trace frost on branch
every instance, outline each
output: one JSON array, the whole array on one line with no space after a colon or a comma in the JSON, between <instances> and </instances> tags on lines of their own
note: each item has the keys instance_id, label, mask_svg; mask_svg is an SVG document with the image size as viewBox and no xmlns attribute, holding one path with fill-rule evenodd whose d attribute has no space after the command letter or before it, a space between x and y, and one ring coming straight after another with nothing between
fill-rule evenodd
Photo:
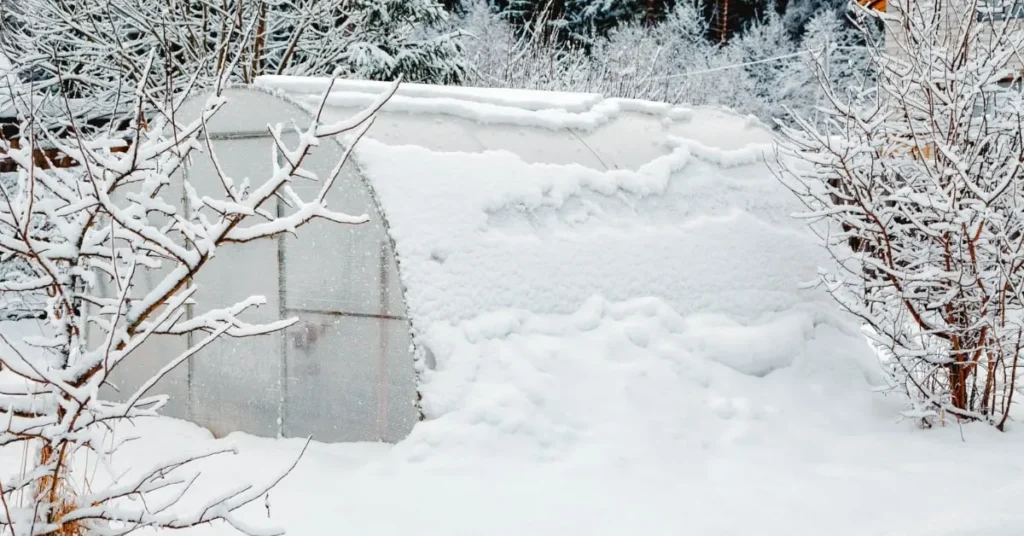
<instances>
[{"instance_id":1,"label":"frost on branch","mask_svg":"<svg viewBox=\"0 0 1024 536\"><path fill-rule=\"evenodd\" d=\"M204 309L196 300L193 281L214 255L230 256L234 245L295 232L312 220L323 219L342 224L361 224L367 217L333 211L325 201L344 163L320 178L302 166L321 138L345 134L356 141L371 124L374 112L392 95L397 83L362 114L337 124L324 124L319 116L288 145L281 127L271 128L274 142L267 160L265 177L229 177L221 170L201 178L218 184L201 188L183 171L198 151L213 151L204 127L226 102L217 88L197 119L185 123L177 113L184 96L160 99L144 78L135 93L136 118L126 139L75 128L74 102L64 94L45 103L51 110L63 107L70 135L61 137L42 127L35 113L40 99L9 83L9 102L17 103L22 135L17 145L0 139L0 154L16 163L17 171L0 182L0 250L24 267L0 277L0 293L36 305L47 336L21 341L0 337L0 449L25 449L21 468L0 467L0 533L16 536L98 534L125 534L143 527L181 528L220 520L248 534L277 533L245 524L234 516L235 510L262 497L284 474L257 483L244 483L196 507L180 502L200 476L194 461L232 451L193 452L124 473L114 471L114 454L127 439L122 421L157 415L167 398L150 391L164 375L190 358L202 358L202 349L219 336L248 337L283 329L295 321L286 319L258 325L244 321L243 313L265 302L259 295L225 307ZM99 396L114 370L131 367L141 345L158 336L188 337L190 348L167 361L143 386L116 403ZM54 149L74 162L69 168L35 163L40 148ZM294 179L319 181L315 195L302 197L291 185Z\"/></svg>"},{"instance_id":2,"label":"frost on branch","mask_svg":"<svg viewBox=\"0 0 1024 536\"><path fill-rule=\"evenodd\" d=\"M828 98L823 127L804 120L784 127L780 151L780 179L802 199L824 242L837 261L838 270L823 276L823 283L840 303L864 322L896 389L906 394L912 405L906 414L926 425L949 418L988 422L1002 429L1008 421L1014 401L1024 333L1024 103L1020 87L1022 35L1018 25L977 18L977 4L969 0L897 1L883 17L888 28L888 52L877 47L870 50L878 81L857 91L842 91L818 76Z\"/></svg>"}]
</instances>

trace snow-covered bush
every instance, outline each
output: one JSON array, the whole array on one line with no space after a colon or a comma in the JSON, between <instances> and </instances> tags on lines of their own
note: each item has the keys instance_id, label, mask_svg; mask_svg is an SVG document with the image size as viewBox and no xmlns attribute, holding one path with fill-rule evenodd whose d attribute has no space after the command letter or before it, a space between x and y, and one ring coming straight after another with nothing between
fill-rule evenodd
<instances>
[{"instance_id":1,"label":"snow-covered bush","mask_svg":"<svg viewBox=\"0 0 1024 536\"><path fill-rule=\"evenodd\" d=\"M808 207L807 217L820 222L822 240L838 262L838 269L821 278L838 301L865 323L895 386L912 400L908 414L928 425L949 416L992 423L1002 429L1010 415L1024 340L1024 107L1018 72L1024 37L1017 25L978 21L974 0L889 0L898 11L889 19L892 56L876 45L869 50L879 78L872 86L845 92L819 68L819 83L827 99L822 123L799 120L782 129L780 177Z\"/></svg>"},{"instance_id":2,"label":"snow-covered bush","mask_svg":"<svg viewBox=\"0 0 1024 536\"><path fill-rule=\"evenodd\" d=\"M17 536L105 534L126 534L142 527L181 528L220 520L250 534L277 534L239 522L232 512L262 497L284 474L265 475L260 482L243 482L205 502L186 499L199 475L190 462L232 450L184 450L149 467L118 467L114 455L131 437L130 426L117 426L129 420L156 415L167 398L149 393L159 380L220 336L249 337L287 328L294 318L256 325L243 320L245 312L266 302L258 295L223 308L202 308L193 281L213 257L228 255L237 245L296 231L315 218L351 225L366 222L366 216L334 212L324 201L342 167L340 161L331 176L317 177L302 165L321 139L347 133L355 140L368 128L375 110L394 92L397 84L363 112L336 124L316 121L303 130L296 127L294 144L285 143L282 125L270 128L273 136L263 177L230 177L218 166L216 176L183 174L196 153L214 148L204 134L205 126L225 103L218 85L197 118L183 118L179 112L184 97L158 99L147 76L154 62L144 65L133 108L155 110L147 122L133 120L126 140L101 131L72 130L68 138L53 136L33 113L31 87L8 85L24 134L18 147L0 139L0 152L17 163L17 174L0 184L0 249L28 267L14 276L0 278L0 294L42 295L43 337L14 340L0 332L0 449L25 449L21 464L0 466L0 533ZM190 348L168 361L134 393L122 393L120 401L105 400L100 393L116 369L132 366L141 345L168 336L186 339ZM33 165L33 156L43 143L73 158L71 167ZM293 179L320 181L317 195L304 199L290 186ZM68 107L64 121L75 121L65 90L58 94ZM212 180L219 188L197 183Z\"/></svg>"}]
</instances>

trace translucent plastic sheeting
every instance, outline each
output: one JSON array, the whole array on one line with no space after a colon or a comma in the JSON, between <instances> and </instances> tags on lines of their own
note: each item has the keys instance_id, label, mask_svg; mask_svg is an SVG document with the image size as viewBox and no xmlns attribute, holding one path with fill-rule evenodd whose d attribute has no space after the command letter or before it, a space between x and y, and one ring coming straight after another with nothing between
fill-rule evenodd
<instances>
[{"instance_id":1,"label":"translucent plastic sheeting","mask_svg":"<svg viewBox=\"0 0 1024 536\"><path fill-rule=\"evenodd\" d=\"M463 152L506 151L514 153L527 162L562 165L577 164L600 170L606 169L600 159L578 135L568 129L556 130L526 127L513 124L489 124L483 125L467 119L436 114L421 114L387 111L386 103L367 136L389 145L416 145L440 152ZM330 107L324 113L328 120L340 120L354 115L362 109L355 107Z\"/></svg>"},{"instance_id":2,"label":"translucent plastic sheeting","mask_svg":"<svg viewBox=\"0 0 1024 536\"><path fill-rule=\"evenodd\" d=\"M192 420L221 436L236 430L264 436L311 436L320 441L396 441L406 436L419 418L411 336L395 257L384 223L370 191L351 162L343 168L327 199L329 209L370 218L366 224L346 225L314 220L296 235L223 246L197 276L196 313L230 305L254 295L264 296L267 303L240 316L254 324L295 317L299 321L284 332L249 338L220 338L173 372L152 391L172 395L167 414ZM271 151L272 143L266 125L292 122L304 128L312 118L298 107L258 90L234 89L226 91L227 105L209 124L209 133L221 167L238 185L244 177L258 185L272 173ZM180 339L145 345L117 378L129 392L185 348L186 340ZM344 153L338 144L325 140L304 161L304 168L317 174L319 181L295 179L291 185L303 199L311 200L330 176ZM223 188L208 154L197 154L187 173L199 195L223 196ZM196 99L180 112L181 117L194 117L205 99ZM276 200L263 208L284 213L290 211ZM291 147L297 137L288 134L284 139ZM218 216L205 208L202 212L211 220ZM182 189L179 179L171 187Z\"/></svg>"},{"instance_id":3,"label":"translucent plastic sheeting","mask_svg":"<svg viewBox=\"0 0 1024 536\"><path fill-rule=\"evenodd\" d=\"M317 312L330 311L361 315L385 315L404 318L405 310L395 257L390 250L390 240L368 189L364 187L355 165L349 161L338 177L339 184L328 193L328 208L355 216L366 215L370 221L359 225L343 225L326 221L312 221L298 235L285 237L283 247L288 264L285 273L287 308L300 312ZM316 195L322 183L305 181L293 183L293 188L305 200ZM334 163L325 154L313 154L310 162L327 166Z\"/></svg>"},{"instance_id":4,"label":"translucent plastic sheeting","mask_svg":"<svg viewBox=\"0 0 1024 536\"><path fill-rule=\"evenodd\" d=\"M112 400L127 400L164 367L188 349L187 338L162 335L152 335L112 372L101 389L101 395ZM169 398L162 410L163 414L179 418L186 418L188 414L189 398L188 367L183 365L170 371L146 392L146 396L164 395ZM158 269L137 268L133 283L135 296L141 296L153 289L170 271L170 266L166 265ZM87 342L92 350L106 344L105 334L91 322L87 327ZM97 278L98 293L107 296L116 296L120 293L106 278ZM173 176L168 191L180 192L182 188L181 179ZM151 223L158 226L167 223L164 217L151 213ZM112 196L114 202L123 205L125 192L120 190ZM167 196L169 200L180 198L180 194L174 193ZM87 310L94 313L94 306L89 306Z\"/></svg>"},{"instance_id":5,"label":"translucent plastic sheeting","mask_svg":"<svg viewBox=\"0 0 1024 536\"><path fill-rule=\"evenodd\" d=\"M282 368L280 333L242 338L220 337L188 362L191 383L190 402L191 418L219 434L239 430L263 436L273 436L279 432L278 414L280 403ZM217 307L227 307L253 296L264 296L266 304L240 314L240 319L254 324L272 322L281 318L278 247L278 240L260 240L243 244L226 245L200 270L196 279L196 314ZM262 182L271 172L268 140L258 139L212 141L221 167L238 182L243 177ZM223 197L223 187L218 180L210 158L201 154L187 172L198 196ZM215 222L218 214L205 208L201 214ZM266 208L272 211L276 209L276 201Z\"/></svg>"},{"instance_id":6,"label":"translucent plastic sheeting","mask_svg":"<svg viewBox=\"0 0 1024 536\"><path fill-rule=\"evenodd\" d=\"M334 441L364 441L370 438L396 442L406 436L419 416L408 409L414 407L416 396L414 371L409 365L410 336L405 321L385 318L349 317L333 314L299 313L302 324L288 331L287 374L288 380L284 411L285 436L311 436L317 439L329 438ZM366 356L377 356L375 361Z\"/></svg>"}]
</instances>

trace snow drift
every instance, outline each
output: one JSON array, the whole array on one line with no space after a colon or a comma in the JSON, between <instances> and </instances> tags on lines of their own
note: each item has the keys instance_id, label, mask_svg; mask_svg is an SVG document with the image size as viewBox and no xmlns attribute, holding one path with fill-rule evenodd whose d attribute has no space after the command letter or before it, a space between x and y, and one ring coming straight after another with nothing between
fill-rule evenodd
<instances>
[{"instance_id":1,"label":"snow drift","mask_svg":"<svg viewBox=\"0 0 1024 536\"><path fill-rule=\"evenodd\" d=\"M821 403L818 393L827 388L836 402L852 397L864 409L870 384L877 381L870 353L854 325L837 313L823 292L802 288L828 260L808 232L788 216L799 208L767 168L772 136L759 122L719 110L604 99L599 96L404 85L354 151L358 170L373 188L395 244L406 301L418 340L437 360L422 371L420 388L426 419L397 450L412 459L431 459L450 448L461 456L496 455L603 460L650 448L663 457L681 449L744 438L782 408ZM331 120L352 114L384 88L384 84L337 82L327 100ZM328 85L325 80L267 77L258 82L313 108Z\"/></svg>"}]
</instances>

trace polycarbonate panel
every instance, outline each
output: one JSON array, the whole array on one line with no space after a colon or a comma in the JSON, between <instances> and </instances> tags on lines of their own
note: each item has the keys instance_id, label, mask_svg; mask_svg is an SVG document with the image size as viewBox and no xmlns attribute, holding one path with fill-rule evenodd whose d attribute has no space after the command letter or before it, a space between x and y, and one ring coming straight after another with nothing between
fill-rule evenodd
<instances>
[{"instance_id":1,"label":"polycarbonate panel","mask_svg":"<svg viewBox=\"0 0 1024 536\"><path fill-rule=\"evenodd\" d=\"M275 436L279 431L279 417L281 373L281 335L277 333L245 338L220 337L191 359L191 416L194 421L210 428L218 435L237 430L265 436ZM195 315L214 308L230 306L254 296L263 296L266 304L241 314L239 319L255 324L280 320L278 239L265 239L247 243L222 245L199 273L195 281L197 286ZM213 141L220 165L239 185L244 177L260 183L271 171L267 139ZM206 154L198 156L189 172L191 181L199 196L223 196L223 188L213 169L212 160ZM264 207L272 213L276 208L276 200L272 200ZM211 220L217 217L211 210L203 209ZM196 334L196 342L204 335Z\"/></svg>"},{"instance_id":2,"label":"polycarbonate panel","mask_svg":"<svg viewBox=\"0 0 1024 536\"><path fill-rule=\"evenodd\" d=\"M389 145L413 145L440 152L466 152L507 151L517 155L526 162L564 165L577 164L598 170L605 170L599 154L595 154L574 132L564 128L556 130L510 123L484 123L444 114L388 112L385 106L366 136ZM353 108L330 108L324 112L333 118L347 117L359 111Z\"/></svg>"},{"instance_id":3,"label":"polycarbonate panel","mask_svg":"<svg viewBox=\"0 0 1024 536\"><path fill-rule=\"evenodd\" d=\"M154 376L188 349L187 341L184 337L153 335L122 361L112 372L108 380L101 388L101 394L109 400L126 401ZM163 395L169 398L161 413L175 418L188 419L188 363L182 363L161 379L146 392L144 397ZM159 285L174 266L166 263L158 270L138 266L133 280L132 296L136 299L142 298ZM170 187L163 191L164 200L170 204L177 206L180 199L181 183L179 178L173 176ZM93 350L104 344L105 334L93 323L87 327L88 346ZM119 294L112 282L103 277L98 277L96 290L99 295L111 297ZM156 227L166 224L166 218L152 213L149 220ZM126 192L122 190L112 196L114 203L124 206ZM157 309L149 320L155 319L162 313L162 309Z\"/></svg>"},{"instance_id":4,"label":"polycarbonate panel","mask_svg":"<svg viewBox=\"0 0 1024 536\"><path fill-rule=\"evenodd\" d=\"M419 417L410 330L395 258L383 219L354 163L347 164L327 199L329 208L354 215L367 214L371 221L361 225L346 225L316 220L292 236L222 246L196 277L195 314L261 294L267 303L239 316L250 323L270 322L286 317L299 317L300 323L282 332L251 338L221 337L165 378L151 394L171 394L172 400L164 414L188 418L221 436L237 430L261 436L312 436L321 441L397 441L406 436ZM258 137L268 123L296 123L303 127L311 119L291 104L259 91L228 89L228 104L211 126L217 138L212 142L220 164L236 185L246 178L259 185L272 170L270 137ZM149 341L115 378L125 397L191 343L198 343L205 335L201 332L188 339L166 337ZM291 185L304 199L311 200L344 154L340 146L325 140L304 162L304 168L315 173L321 181L294 179ZM198 194L224 198L224 191L208 153L195 153L188 174ZM165 200L180 205L181 183L176 176ZM199 97L183 109L181 117L193 117L205 99ZM139 287L151 288L159 279L159 274L148 274ZM290 210L274 201L263 207L272 212ZM211 222L219 216L208 208L202 211ZM284 139L291 148L296 136L288 134Z\"/></svg>"},{"instance_id":5,"label":"polycarbonate panel","mask_svg":"<svg viewBox=\"0 0 1024 536\"><path fill-rule=\"evenodd\" d=\"M299 313L300 324L288 330L287 390L285 409L285 436L312 436L316 440L332 442L345 441L397 441L407 436L418 419L414 371L409 354L411 341L408 326L404 320L336 315Z\"/></svg>"},{"instance_id":6,"label":"polycarbonate panel","mask_svg":"<svg viewBox=\"0 0 1024 536\"><path fill-rule=\"evenodd\" d=\"M285 271L287 308L302 311L356 313L405 317L405 308L396 266L382 219L375 209L373 200L357 174L352 162L346 165L328 196L328 208L355 216L366 214L370 219L366 224L348 225L322 220L311 222L295 236L287 236L284 246L287 263ZM298 180L292 186L303 199L312 199L322 184ZM312 170L331 169L337 160L313 161ZM389 248L387 252L382 251L382 244Z\"/></svg>"},{"instance_id":7,"label":"polycarbonate panel","mask_svg":"<svg viewBox=\"0 0 1024 536\"><path fill-rule=\"evenodd\" d=\"M494 147L485 147L473 134L474 130L482 127L478 123L463 118L437 114L419 114L387 111L386 107L377 114L373 125L366 135L387 145L414 145L427 148L434 151L453 152L480 152ZM349 108L329 107L323 112L327 120L334 121L350 117L363 110L353 107Z\"/></svg>"},{"instance_id":8,"label":"polycarbonate panel","mask_svg":"<svg viewBox=\"0 0 1024 536\"><path fill-rule=\"evenodd\" d=\"M540 128L533 128L512 124L489 124L478 126L473 130L473 134L487 150L502 150L517 154L524 162L563 165L578 164L595 170L604 171L605 167L600 157L577 136L567 129L551 130Z\"/></svg>"},{"instance_id":9,"label":"polycarbonate panel","mask_svg":"<svg viewBox=\"0 0 1024 536\"><path fill-rule=\"evenodd\" d=\"M715 108L701 107L694 112L700 114L700 121L686 120L675 120L669 126L668 131L669 135L686 139L699 140L701 145L726 150L736 150L749 147L752 142L768 144L772 144L774 140L771 131L760 124L756 121L738 114ZM734 135L737 131L741 131L745 134L741 136ZM715 128L706 128L707 124L714 124Z\"/></svg>"},{"instance_id":10,"label":"polycarbonate panel","mask_svg":"<svg viewBox=\"0 0 1024 536\"><path fill-rule=\"evenodd\" d=\"M191 359L191 416L193 421L210 428L218 435L238 430L264 436L276 436L279 431L279 412L282 365L280 332L252 337L236 338L225 335L212 342ZM239 319L253 324L273 322L280 319L276 262L276 240L232 246L230 255L219 256L210 261L197 279L198 290L194 296L201 305L196 309L197 314L212 308L230 306L252 295L264 295L267 304L239 315ZM195 335L197 343L202 335Z\"/></svg>"},{"instance_id":11,"label":"polycarbonate panel","mask_svg":"<svg viewBox=\"0 0 1024 536\"><path fill-rule=\"evenodd\" d=\"M350 161L343 169L327 199L330 209L353 215L367 214L369 222L357 225L345 225L327 221L312 222L298 235L284 239L284 268L286 314L300 318L300 323L287 331L286 338L284 436L311 436L321 441L396 441L406 436L420 415L415 407L416 381L410 350L411 340L394 254L381 217L370 194ZM320 153L306 165L324 180L338 162L339 153ZM303 199L311 199L322 186L321 182L297 181L292 186Z\"/></svg>"},{"instance_id":12,"label":"polycarbonate panel","mask_svg":"<svg viewBox=\"0 0 1024 536\"><path fill-rule=\"evenodd\" d=\"M163 368L187 349L184 338L161 335L153 335L113 370L107 381L101 388L101 396L108 400L126 401ZM175 418L188 419L188 368L185 362L162 377L143 397L162 396L170 397L160 413ZM92 325L88 330L88 335L90 346L103 344L104 334Z\"/></svg>"}]
</instances>

